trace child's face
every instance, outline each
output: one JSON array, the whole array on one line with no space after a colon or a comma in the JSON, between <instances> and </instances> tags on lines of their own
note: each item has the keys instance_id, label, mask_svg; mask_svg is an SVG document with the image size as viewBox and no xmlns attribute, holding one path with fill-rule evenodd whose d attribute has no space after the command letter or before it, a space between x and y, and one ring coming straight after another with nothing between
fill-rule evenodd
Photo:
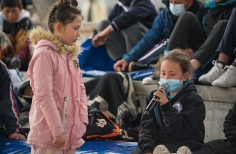
<instances>
[{"instance_id":1,"label":"child's face","mask_svg":"<svg viewBox=\"0 0 236 154\"><path fill-rule=\"evenodd\" d=\"M76 16L73 22L66 24L68 25L62 26L60 36L59 36L62 42L67 45L72 46L77 40L80 35L80 30L82 19L83 18L80 15Z\"/></svg>"},{"instance_id":2,"label":"child's face","mask_svg":"<svg viewBox=\"0 0 236 154\"><path fill-rule=\"evenodd\" d=\"M160 78L165 79L174 79L186 81L187 77L188 77L187 74L184 75L180 66L179 63L169 60L164 60L161 65L160 72Z\"/></svg>"},{"instance_id":3,"label":"child's face","mask_svg":"<svg viewBox=\"0 0 236 154\"><path fill-rule=\"evenodd\" d=\"M32 89L30 85L29 85L27 86L26 86L23 92L23 95L30 96L28 97L33 97L34 94L33 93Z\"/></svg>"},{"instance_id":4,"label":"child's face","mask_svg":"<svg viewBox=\"0 0 236 154\"><path fill-rule=\"evenodd\" d=\"M4 7L2 11L5 16L7 21L10 23L15 23L19 17L22 9L18 7Z\"/></svg>"}]
</instances>

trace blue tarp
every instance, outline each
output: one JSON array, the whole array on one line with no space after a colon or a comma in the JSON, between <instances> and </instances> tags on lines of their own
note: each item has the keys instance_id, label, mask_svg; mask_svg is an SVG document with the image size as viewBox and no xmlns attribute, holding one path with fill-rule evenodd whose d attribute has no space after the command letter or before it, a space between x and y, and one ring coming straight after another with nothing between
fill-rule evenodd
<instances>
[{"instance_id":1,"label":"blue tarp","mask_svg":"<svg viewBox=\"0 0 236 154\"><path fill-rule=\"evenodd\" d=\"M129 72L126 74L129 74L133 80L141 80L146 77L152 75L154 71L154 69L151 69L147 70L142 70L133 72ZM107 73L106 71L92 70L88 71L84 71L82 70L83 77L98 77L102 76L106 73Z\"/></svg>"},{"instance_id":2,"label":"blue tarp","mask_svg":"<svg viewBox=\"0 0 236 154\"><path fill-rule=\"evenodd\" d=\"M87 39L84 43L81 44L81 52L78 57L79 59L79 64L81 69L86 71L95 70L110 71L114 71L113 67L114 63L114 62L107 54L105 46L98 47L96 48L92 46L92 41L91 39Z\"/></svg>"},{"instance_id":3,"label":"blue tarp","mask_svg":"<svg viewBox=\"0 0 236 154\"><path fill-rule=\"evenodd\" d=\"M99 142L93 141L86 141L85 144L76 151L76 154L130 154L132 151L137 145L137 143L135 142L103 142L97 141ZM5 139L1 138L0 141L0 153L3 154L30 154L31 147L24 141L14 140Z\"/></svg>"}]
</instances>

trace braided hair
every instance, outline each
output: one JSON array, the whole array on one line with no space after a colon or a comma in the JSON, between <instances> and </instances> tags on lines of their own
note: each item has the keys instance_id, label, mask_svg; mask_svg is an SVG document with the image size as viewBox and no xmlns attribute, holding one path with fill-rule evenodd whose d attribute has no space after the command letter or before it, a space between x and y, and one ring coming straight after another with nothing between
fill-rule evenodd
<instances>
[{"instance_id":1,"label":"braided hair","mask_svg":"<svg viewBox=\"0 0 236 154\"><path fill-rule=\"evenodd\" d=\"M48 24L49 29L52 33L54 32L54 28L53 27L56 22L60 22L61 24L65 25L69 23L73 22L73 21L77 15L81 15L82 17L81 11L82 10L77 7L78 6L78 2L75 0L61 0L54 4L54 5L49 13Z\"/></svg>"}]
</instances>

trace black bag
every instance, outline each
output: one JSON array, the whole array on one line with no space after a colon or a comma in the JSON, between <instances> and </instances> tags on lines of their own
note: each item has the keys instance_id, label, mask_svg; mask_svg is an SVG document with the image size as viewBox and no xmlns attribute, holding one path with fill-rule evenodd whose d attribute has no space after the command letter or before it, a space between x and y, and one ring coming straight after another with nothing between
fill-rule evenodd
<instances>
[{"instance_id":1,"label":"black bag","mask_svg":"<svg viewBox=\"0 0 236 154\"><path fill-rule=\"evenodd\" d=\"M96 108L92 107L88 107L88 113L89 123L85 134L83 138L85 140L91 140L110 141L128 141L137 142L139 137L138 136L138 131L136 130L126 129L122 129L105 115L106 114L102 112Z\"/></svg>"}]
</instances>

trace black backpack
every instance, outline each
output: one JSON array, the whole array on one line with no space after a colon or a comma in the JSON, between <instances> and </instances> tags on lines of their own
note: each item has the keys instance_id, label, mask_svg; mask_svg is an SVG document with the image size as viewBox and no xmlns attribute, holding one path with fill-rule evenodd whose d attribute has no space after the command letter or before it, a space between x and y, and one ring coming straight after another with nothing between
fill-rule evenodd
<instances>
[{"instance_id":1,"label":"black backpack","mask_svg":"<svg viewBox=\"0 0 236 154\"><path fill-rule=\"evenodd\" d=\"M128 141L137 142L139 137L138 136L138 131L136 130L126 129L122 129L116 124L108 117L101 111L96 108L92 107L88 107L88 113L89 123L85 134L83 137L84 140L90 140L109 141Z\"/></svg>"}]
</instances>

